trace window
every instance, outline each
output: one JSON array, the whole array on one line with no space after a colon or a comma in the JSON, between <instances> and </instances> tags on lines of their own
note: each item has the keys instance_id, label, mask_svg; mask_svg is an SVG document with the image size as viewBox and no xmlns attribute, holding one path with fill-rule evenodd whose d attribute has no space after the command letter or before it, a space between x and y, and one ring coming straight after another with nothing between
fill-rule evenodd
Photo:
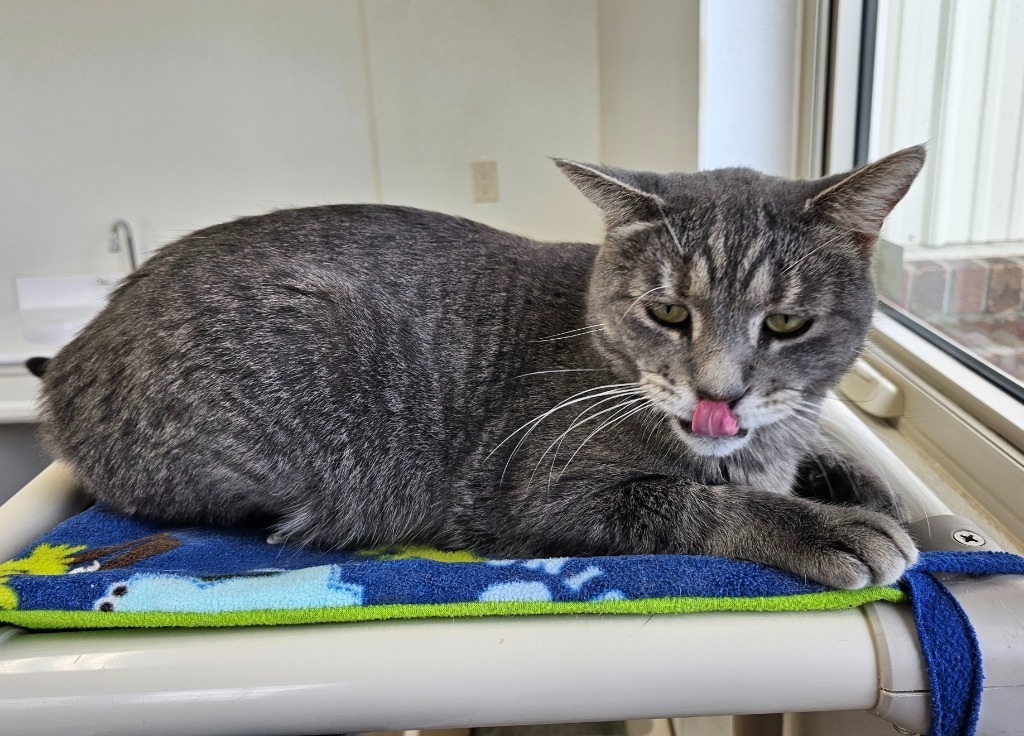
<instances>
[{"instance_id":1,"label":"window","mask_svg":"<svg viewBox=\"0 0 1024 736\"><path fill-rule=\"evenodd\" d=\"M881 313L864 360L899 389L900 409L868 422L956 513L977 518L981 506L987 523L1000 529L1006 549L1017 549L1024 538L1024 321L1024 45L1024 0L833 0L829 4L833 34L829 100L831 113L826 157L833 172L880 157L906 146L926 143L930 158L918 181L888 219L877 249L876 268ZM856 109L857 129L843 123Z\"/></svg>"},{"instance_id":2,"label":"window","mask_svg":"<svg viewBox=\"0 0 1024 736\"><path fill-rule=\"evenodd\" d=\"M908 196L889 217L878 249L877 276L884 303L909 325L924 324L948 340L961 357L1020 397L1024 373L1024 46L1024 3L1018 0L884 1L878 3L871 99L869 160L920 141L928 143L929 163Z\"/></svg>"}]
</instances>

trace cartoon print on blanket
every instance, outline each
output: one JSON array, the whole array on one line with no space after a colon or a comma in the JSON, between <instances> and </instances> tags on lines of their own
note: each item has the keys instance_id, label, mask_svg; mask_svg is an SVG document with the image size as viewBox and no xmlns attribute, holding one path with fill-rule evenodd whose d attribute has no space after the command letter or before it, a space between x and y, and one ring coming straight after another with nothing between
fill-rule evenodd
<instances>
[{"instance_id":1,"label":"cartoon print on blanket","mask_svg":"<svg viewBox=\"0 0 1024 736\"><path fill-rule=\"evenodd\" d=\"M85 548L62 544L52 545L43 543L33 548L30 553L20 558L0 563L0 609L17 609L19 598L15 589L7 584L13 575L61 575L67 573L74 564L74 553Z\"/></svg>"},{"instance_id":2,"label":"cartoon print on blanket","mask_svg":"<svg viewBox=\"0 0 1024 736\"><path fill-rule=\"evenodd\" d=\"M366 551L319 550L267 543L267 529L255 526L216 529L165 524L122 516L99 504L59 525L0 568L0 621L38 628L133 626L214 626L444 616L587 612L645 613L715 610L795 610L850 607L871 600L902 600L898 588L871 588L858 591L836 591L781 571L740 560L678 555L529 559L486 559L469 552L413 547L389 547Z\"/></svg>"},{"instance_id":3,"label":"cartoon print on blanket","mask_svg":"<svg viewBox=\"0 0 1024 736\"><path fill-rule=\"evenodd\" d=\"M576 594L582 594L579 599L594 601L622 600L626 597L619 589L605 587L600 580L606 573L588 559L562 558L526 559L524 560L489 560L486 565L511 569L516 568L548 574L552 578L551 582L519 579L494 583L485 588L478 598L481 602L548 601L555 599L550 585L560 586ZM597 583L584 593L582 588L596 579Z\"/></svg>"},{"instance_id":4,"label":"cartoon print on blanket","mask_svg":"<svg viewBox=\"0 0 1024 736\"><path fill-rule=\"evenodd\" d=\"M94 603L94 610L106 612L136 612L151 611L212 613L220 611L234 611L354 606L363 604L363 586L340 581L340 569L336 564L295 570L270 570L229 576L195 577L167 574L136 574L124 581L111 584L104 596ZM275 578L269 585L267 578Z\"/></svg>"},{"instance_id":5,"label":"cartoon print on blanket","mask_svg":"<svg viewBox=\"0 0 1024 736\"><path fill-rule=\"evenodd\" d=\"M180 541L166 533L157 533L117 544L88 549L87 545L52 544L40 543L22 557L0 563L0 609L15 609L20 606L17 591L7 583L14 575L51 576L116 569L130 566L180 546Z\"/></svg>"}]
</instances>

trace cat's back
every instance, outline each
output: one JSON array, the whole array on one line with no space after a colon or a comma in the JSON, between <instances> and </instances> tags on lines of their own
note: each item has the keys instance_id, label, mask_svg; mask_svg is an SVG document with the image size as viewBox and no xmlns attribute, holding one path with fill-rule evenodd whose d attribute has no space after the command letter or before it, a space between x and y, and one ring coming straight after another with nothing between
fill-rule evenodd
<instances>
[{"instance_id":1,"label":"cat's back","mask_svg":"<svg viewBox=\"0 0 1024 736\"><path fill-rule=\"evenodd\" d=\"M502 291L511 273L526 281L547 277L550 258L577 260L586 253L555 253L564 249L554 248L462 218L413 208L381 205L336 205L269 212L202 229L162 248L117 288L105 309L50 363L43 390L57 383L63 370L81 370L92 356L120 362L140 350L167 359L185 359L203 345L217 355L236 350L262 328L275 325L280 338L314 328L326 314L344 311L350 328L380 321L380 308L386 307L391 319L402 313L428 321L465 294L469 284L484 282L491 291ZM309 314L309 304L318 304L320 315Z\"/></svg>"},{"instance_id":2,"label":"cat's back","mask_svg":"<svg viewBox=\"0 0 1024 736\"><path fill-rule=\"evenodd\" d=\"M337 205L281 210L262 215L243 218L199 230L162 249L136 273L143 277L162 275L180 282L183 271L214 279L222 273L233 278L246 274L254 278L269 278L277 269L296 270L310 266L341 269L353 276L366 275L387 280L389 273L381 267L395 266L392 276L415 275L418 267L445 269L447 263L460 262L465 266L489 253L501 253L505 258L531 257L537 242L464 218L410 207L364 204L360 205ZM130 286L135 279L130 276L125 286Z\"/></svg>"},{"instance_id":3,"label":"cat's back","mask_svg":"<svg viewBox=\"0 0 1024 736\"><path fill-rule=\"evenodd\" d=\"M515 347L531 340L508 329L514 323L548 334L559 331L530 318L533 313L580 313L595 247L577 244L542 244L460 218L402 207L354 205L287 210L207 228L165 247L120 286L103 312L49 363L43 382L44 436L52 452L70 463L92 491L133 513L172 498L177 507L159 511L175 517L226 520L257 511L275 512L254 489L287 485L334 488L354 477L367 487L392 488L398 475L433 483L457 462L461 440L480 432L490 392L526 358ZM548 298L570 309L551 310ZM138 492L151 483L153 495ZM283 497L298 491L278 488Z\"/></svg>"}]
</instances>

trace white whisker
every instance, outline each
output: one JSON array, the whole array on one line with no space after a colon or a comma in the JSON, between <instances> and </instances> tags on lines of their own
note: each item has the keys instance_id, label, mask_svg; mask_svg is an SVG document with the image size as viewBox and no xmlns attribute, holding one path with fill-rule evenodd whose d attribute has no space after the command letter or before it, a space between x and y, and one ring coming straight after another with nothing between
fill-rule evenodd
<instances>
[{"instance_id":1,"label":"white whisker","mask_svg":"<svg viewBox=\"0 0 1024 736\"><path fill-rule=\"evenodd\" d=\"M555 452L552 458L552 464L556 457L562 441L571 431L599 416L645 399L642 389L624 395L627 399L618 403L612 407L601 410L583 419L582 418L601 404L621 399L623 395L603 399L592 404L586 408L575 417L568 428L552 442L542 455L541 460L554 446ZM628 398L635 395L640 398Z\"/></svg>"},{"instance_id":2,"label":"white whisker","mask_svg":"<svg viewBox=\"0 0 1024 736\"><path fill-rule=\"evenodd\" d=\"M558 447L564 438L574 429L602 415L619 410L645 400L645 397L631 398L621 401L613 406L594 413L581 421L580 418L600 404L622 398L621 395L604 399L589 406L575 418L568 428L547 447L538 459L530 479L528 486L532 485L532 480L544 458L551 450L555 448L552 458L552 467L557 456ZM628 396L635 396L637 392L631 392Z\"/></svg>"},{"instance_id":3,"label":"white whisker","mask_svg":"<svg viewBox=\"0 0 1024 736\"><path fill-rule=\"evenodd\" d=\"M632 308L645 297L652 292L670 288L666 285L653 288L640 295L625 311L622 316L616 324L620 325Z\"/></svg>"},{"instance_id":4,"label":"white whisker","mask_svg":"<svg viewBox=\"0 0 1024 736\"><path fill-rule=\"evenodd\" d=\"M617 425L633 414L654 407L653 401L647 400L646 402L637 407L633 407L628 409L624 412L609 419L590 434L576 450L563 467L556 479L556 483L560 480L568 468L572 461L587 443L591 439L604 429L610 426Z\"/></svg>"},{"instance_id":5,"label":"white whisker","mask_svg":"<svg viewBox=\"0 0 1024 736\"><path fill-rule=\"evenodd\" d=\"M506 463L502 473L501 480L503 480L512 459L536 427L548 417L560 410L574 404L611 395L617 395L632 392L641 385L637 383L628 383L624 384L611 384L584 390L569 397L537 417L527 422L512 432L493 449L485 458L486 461L503 445L524 429L527 431L515 446Z\"/></svg>"},{"instance_id":6,"label":"white whisker","mask_svg":"<svg viewBox=\"0 0 1024 736\"><path fill-rule=\"evenodd\" d=\"M794 270L814 255L843 241L846 236L837 236L826 241L807 253L801 258L787 265L781 272L781 276L785 277L790 275Z\"/></svg>"},{"instance_id":7,"label":"white whisker","mask_svg":"<svg viewBox=\"0 0 1024 736\"><path fill-rule=\"evenodd\" d=\"M660 202L657 202L657 206L662 219L672 238L677 248L682 255L683 249L679 238L675 231L672 227Z\"/></svg>"},{"instance_id":8,"label":"white whisker","mask_svg":"<svg viewBox=\"0 0 1024 736\"><path fill-rule=\"evenodd\" d=\"M793 399L788 402L789 405L817 411L821 411L821 404L804 399Z\"/></svg>"},{"instance_id":9,"label":"white whisker","mask_svg":"<svg viewBox=\"0 0 1024 736\"><path fill-rule=\"evenodd\" d=\"M606 372L612 370L609 368L579 368L575 369L557 369L531 372L515 376L514 378L520 378L529 376L553 373L582 372Z\"/></svg>"},{"instance_id":10,"label":"white whisker","mask_svg":"<svg viewBox=\"0 0 1024 736\"><path fill-rule=\"evenodd\" d=\"M515 430L497 445L485 459L489 458L491 454L520 431L536 421L540 421L544 416L558 410L566 402L577 397L582 396L591 392L627 388L633 388L641 385L635 382L628 383L610 384L586 389L568 397L554 407L538 417L527 422ZM596 398L595 394L592 398Z\"/></svg>"},{"instance_id":11,"label":"white whisker","mask_svg":"<svg viewBox=\"0 0 1024 736\"><path fill-rule=\"evenodd\" d=\"M645 449L648 447L653 436L659 427L658 417L659 418L658 412L654 412L646 417L650 427L644 442Z\"/></svg>"},{"instance_id":12,"label":"white whisker","mask_svg":"<svg viewBox=\"0 0 1024 736\"><path fill-rule=\"evenodd\" d=\"M543 338L538 338L538 340L549 339L585 330L587 330L599 327L604 328L603 323L597 323L581 327L580 327L546 336Z\"/></svg>"},{"instance_id":13,"label":"white whisker","mask_svg":"<svg viewBox=\"0 0 1024 736\"><path fill-rule=\"evenodd\" d=\"M598 324L573 330L542 338L529 341L534 343L554 341L581 337L603 331L606 327L602 324Z\"/></svg>"}]
</instances>

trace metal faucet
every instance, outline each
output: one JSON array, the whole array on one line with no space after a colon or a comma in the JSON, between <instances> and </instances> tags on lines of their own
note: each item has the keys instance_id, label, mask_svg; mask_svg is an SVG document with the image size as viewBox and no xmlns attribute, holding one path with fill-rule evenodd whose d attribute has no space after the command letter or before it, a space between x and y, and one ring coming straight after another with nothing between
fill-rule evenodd
<instances>
[{"instance_id":1,"label":"metal faucet","mask_svg":"<svg viewBox=\"0 0 1024 736\"><path fill-rule=\"evenodd\" d=\"M113 223L110 234L110 240L109 251L113 253L122 252L121 231L123 231L125 240L125 245L124 249L128 256L130 271L134 272L138 266L133 234L130 224L126 220L120 219Z\"/></svg>"}]
</instances>

